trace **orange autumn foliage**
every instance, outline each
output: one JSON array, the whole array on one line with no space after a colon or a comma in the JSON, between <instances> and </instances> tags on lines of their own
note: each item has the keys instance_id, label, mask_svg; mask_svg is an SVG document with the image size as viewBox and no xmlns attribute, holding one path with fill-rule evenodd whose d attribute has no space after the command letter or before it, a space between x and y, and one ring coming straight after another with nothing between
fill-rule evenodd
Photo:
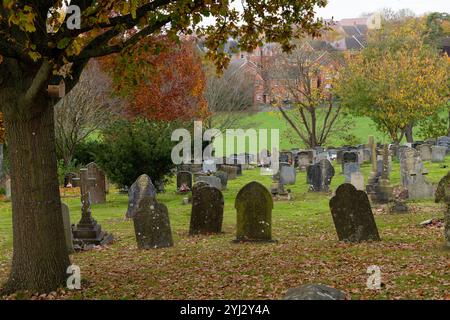
<instances>
[{"instance_id":1,"label":"orange autumn foliage","mask_svg":"<svg viewBox=\"0 0 450 320\"><path fill-rule=\"evenodd\" d=\"M107 69L112 70L116 92L128 101L125 113L130 119L141 118L152 120L172 121L176 120L189 121L195 119L203 119L208 117L208 110L206 101L203 95L206 83L200 58L196 52L191 42L175 43L164 37L144 39L135 47L120 56L115 56L102 63Z\"/></svg>"}]
</instances>

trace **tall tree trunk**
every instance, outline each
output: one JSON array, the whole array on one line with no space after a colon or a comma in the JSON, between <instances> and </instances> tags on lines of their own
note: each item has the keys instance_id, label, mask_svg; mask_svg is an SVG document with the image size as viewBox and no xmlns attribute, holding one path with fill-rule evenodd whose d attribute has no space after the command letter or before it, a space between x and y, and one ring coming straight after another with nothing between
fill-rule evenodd
<instances>
[{"instance_id":1,"label":"tall tree trunk","mask_svg":"<svg viewBox=\"0 0 450 320\"><path fill-rule=\"evenodd\" d=\"M410 124L406 127L405 132L405 136L407 140L408 143L412 143L414 142L413 133L413 124Z\"/></svg>"},{"instance_id":2,"label":"tall tree trunk","mask_svg":"<svg viewBox=\"0 0 450 320\"><path fill-rule=\"evenodd\" d=\"M40 94L28 111L21 111L6 107L5 118L7 138L11 150L9 154L11 173L12 207L13 215L13 256L10 277L4 288L4 292L9 293L21 290L28 290L32 292L50 292L64 284L67 278L66 271L70 263L64 236L57 172L53 108L49 104L46 94Z\"/></svg>"}]
</instances>

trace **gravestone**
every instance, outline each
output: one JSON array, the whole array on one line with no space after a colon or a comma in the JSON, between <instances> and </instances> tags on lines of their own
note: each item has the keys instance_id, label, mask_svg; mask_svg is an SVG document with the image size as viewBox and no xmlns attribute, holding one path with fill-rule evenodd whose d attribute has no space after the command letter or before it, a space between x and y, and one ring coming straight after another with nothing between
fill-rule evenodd
<instances>
[{"instance_id":1,"label":"gravestone","mask_svg":"<svg viewBox=\"0 0 450 320\"><path fill-rule=\"evenodd\" d=\"M358 164L358 160L359 156L357 151L347 151L343 153L342 158L342 172L344 172L344 168L346 163L354 163Z\"/></svg>"},{"instance_id":2,"label":"gravestone","mask_svg":"<svg viewBox=\"0 0 450 320\"><path fill-rule=\"evenodd\" d=\"M72 232L72 226L70 220L70 212L68 207L65 203L61 203L64 229L65 238L68 251L69 255L70 254L74 253L73 241Z\"/></svg>"},{"instance_id":3,"label":"gravestone","mask_svg":"<svg viewBox=\"0 0 450 320\"><path fill-rule=\"evenodd\" d=\"M79 250L88 249L92 246L99 246L108 244L113 241L113 236L103 231L102 231L101 227L92 216L91 209L90 197L89 192L81 194L82 212L82 216L79 222L76 226L72 227L72 232L74 248L75 250ZM87 175L87 170L80 170L81 186L86 185Z\"/></svg>"},{"instance_id":4,"label":"gravestone","mask_svg":"<svg viewBox=\"0 0 450 320\"><path fill-rule=\"evenodd\" d=\"M313 300L317 301L318 300L345 300L347 295L343 292L331 287L319 284L311 284L309 285L305 285L297 288L293 288L289 289L283 298L283 300Z\"/></svg>"},{"instance_id":5,"label":"gravestone","mask_svg":"<svg viewBox=\"0 0 450 320\"><path fill-rule=\"evenodd\" d=\"M228 174L225 172L221 171L217 171L215 174L215 176L219 178L221 182L221 189L219 190L225 190L227 188L228 178Z\"/></svg>"},{"instance_id":6,"label":"gravestone","mask_svg":"<svg viewBox=\"0 0 450 320\"><path fill-rule=\"evenodd\" d=\"M431 161L434 163L440 163L445 162L445 158L447 150L447 147L443 146L432 146L431 149Z\"/></svg>"},{"instance_id":7,"label":"gravestone","mask_svg":"<svg viewBox=\"0 0 450 320\"><path fill-rule=\"evenodd\" d=\"M335 196L330 201L330 208L337 233L340 241L358 242L365 241L380 241L380 239L368 197L365 192L356 190L354 186L350 184L343 184L337 188Z\"/></svg>"},{"instance_id":8,"label":"gravestone","mask_svg":"<svg viewBox=\"0 0 450 320\"><path fill-rule=\"evenodd\" d=\"M321 161L322 160L330 160L330 158L328 152L320 152L322 153L317 153L317 154L314 159L314 163L317 163Z\"/></svg>"},{"instance_id":9,"label":"gravestone","mask_svg":"<svg viewBox=\"0 0 450 320\"><path fill-rule=\"evenodd\" d=\"M6 177L5 182L5 195L7 199L10 199L11 197L11 181L10 177Z\"/></svg>"},{"instance_id":10,"label":"gravestone","mask_svg":"<svg viewBox=\"0 0 450 320\"><path fill-rule=\"evenodd\" d=\"M431 161L432 155L432 146L428 144L422 144L418 146L417 149L419 151L422 161Z\"/></svg>"},{"instance_id":11,"label":"gravestone","mask_svg":"<svg viewBox=\"0 0 450 320\"><path fill-rule=\"evenodd\" d=\"M436 143L439 147L440 146L446 147L447 152L449 152L450 148L450 137L446 136L443 136L438 138Z\"/></svg>"},{"instance_id":12,"label":"gravestone","mask_svg":"<svg viewBox=\"0 0 450 320\"><path fill-rule=\"evenodd\" d=\"M360 168L359 164L355 162L344 162L343 164L344 168L343 173L345 178L345 182L348 183L350 183L352 174L355 173L359 172Z\"/></svg>"},{"instance_id":13,"label":"gravestone","mask_svg":"<svg viewBox=\"0 0 450 320\"><path fill-rule=\"evenodd\" d=\"M300 171L306 171L306 169L312 162L313 156L310 156L313 154L312 151L300 151L297 156L298 160L298 167Z\"/></svg>"},{"instance_id":14,"label":"gravestone","mask_svg":"<svg viewBox=\"0 0 450 320\"><path fill-rule=\"evenodd\" d=\"M144 174L137 178L137 180L133 184L128 191L128 197L129 199L128 204L128 208L126 214L126 218L133 218L136 209L139 203L144 196L151 196L156 202L156 189L151 180L149 176Z\"/></svg>"},{"instance_id":15,"label":"gravestone","mask_svg":"<svg viewBox=\"0 0 450 320\"><path fill-rule=\"evenodd\" d=\"M222 227L224 208L224 199L221 191L215 187L205 186L196 189L192 196L192 208L189 235L209 234L218 233L222 232Z\"/></svg>"},{"instance_id":16,"label":"gravestone","mask_svg":"<svg viewBox=\"0 0 450 320\"><path fill-rule=\"evenodd\" d=\"M351 174L351 177L350 182L357 190L364 191L365 187L364 175L360 172L355 172Z\"/></svg>"},{"instance_id":17,"label":"gravestone","mask_svg":"<svg viewBox=\"0 0 450 320\"><path fill-rule=\"evenodd\" d=\"M282 183L284 185L294 185L296 182L296 171L295 167L287 166L281 166L280 169L280 183Z\"/></svg>"},{"instance_id":18,"label":"gravestone","mask_svg":"<svg viewBox=\"0 0 450 320\"><path fill-rule=\"evenodd\" d=\"M418 151L412 148L409 148L404 150L401 156L400 163L401 173L401 177L402 185L408 189L408 195L409 199L425 199L433 197L434 190L433 185L426 180L427 171L424 169L422 160Z\"/></svg>"},{"instance_id":19,"label":"gravestone","mask_svg":"<svg viewBox=\"0 0 450 320\"><path fill-rule=\"evenodd\" d=\"M77 177L75 173L71 172L67 173L66 173L64 177L64 187L70 187L68 186L74 187L74 183L73 179Z\"/></svg>"},{"instance_id":20,"label":"gravestone","mask_svg":"<svg viewBox=\"0 0 450 320\"><path fill-rule=\"evenodd\" d=\"M279 162L285 162L291 164L293 164L294 160L294 156L292 152L290 151L283 151L279 153Z\"/></svg>"},{"instance_id":21,"label":"gravestone","mask_svg":"<svg viewBox=\"0 0 450 320\"><path fill-rule=\"evenodd\" d=\"M134 211L133 219L136 239L138 248L141 249L151 249L164 248L173 246L173 242L168 211L167 207L163 204L157 202L153 196L149 195L145 195L141 198L140 198Z\"/></svg>"},{"instance_id":22,"label":"gravestone","mask_svg":"<svg viewBox=\"0 0 450 320\"><path fill-rule=\"evenodd\" d=\"M238 172L238 168L235 166L230 165L226 165L222 164L221 166L220 164L220 168L219 170L224 172L227 173L228 177L228 180L235 180L237 177Z\"/></svg>"},{"instance_id":23,"label":"gravestone","mask_svg":"<svg viewBox=\"0 0 450 320\"><path fill-rule=\"evenodd\" d=\"M196 176L195 178L195 182L204 182L208 184L209 186L214 187L220 190L222 190L222 183L220 179L216 176Z\"/></svg>"},{"instance_id":24,"label":"gravestone","mask_svg":"<svg viewBox=\"0 0 450 320\"><path fill-rule=\"evenodd\" d=\"M446 247L450 248L450 171L446 176L441 179L438 185L435 196L435 203L441 202L445 202L446 206L446 211L444 214L444 234Z\"/></svg>"},{"instance_id":25,"label":"gravestone","mask_svg":"<svg viewBox=\"0 0 450 320\"><path fill-rule=\"evenodd\" d=\"M203 172L208 172L215 173L217 171L217 167L215 161L210 159L209 160L205 160L203 163Z\"/></svg>"},{"instance_id":26,"label":"gravestone","mask_svg":"<svg viewBox=\"0 0 450 320\"><path fill-rule=\"evenodd\" d=\"M177 178L176 176L177 182L177 191L179 192L181 191L186 192L192 189L193 180L192 173L187 171L179 171L181 172L177 172Z\"/></svg>"},{"instance_id":27,"label":"gravestone","mask_svg":"<svg viewBox=\"0 0 450 320\"><path fill-rule=\"evenodd\" d=\"M272 218L273 200L269 191L261 184L257 182L251 182L241 189L236 197L235 204L235 208L237 211L237 234L235 242L272 242Z\"/></svg>"},{"instance_id":28,"label":"gravestone","mask_svg":"<svg viewBox=\"0 0 450 320\"><path fill-rule=\"evenodd\" d=\"M310 185L309 190L313 192L329 192L329 186L334 175L335 171L330 161L326 160L321 160L320 162L313 165L308 166L307 171L307 183Z\"/></svg>"},{"instance_id":29,"label":"gravestone","mask_svg":"<svg viewBox=\"0 0 450 320\"><path fill-rule=\"evenodd\" d=\"M95 179L95 182L93 186L90 190L91 202L94 204L106 203L106 177L103 171L94 162L87 164L86 168L88 172L88 177L91 179Z\"/></svg>"}]
</instances>

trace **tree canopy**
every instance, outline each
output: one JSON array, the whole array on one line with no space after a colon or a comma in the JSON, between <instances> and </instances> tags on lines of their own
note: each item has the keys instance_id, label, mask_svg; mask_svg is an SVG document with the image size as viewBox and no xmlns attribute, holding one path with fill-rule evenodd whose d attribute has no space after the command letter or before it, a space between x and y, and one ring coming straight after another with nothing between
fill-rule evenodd
<instances>
[{"instance_id":1,"label":"tree canopy","mask_svg":"<svg viewBox=\"0 0 450 320\"><path fill-rule=\"evenodd\" d=\"M386 132L393 141L400 142L408 126L436 113L439 108L446 104L448 97L448 64L447 59L431 47L425 44L423 36L424 26L421 20L414 19L385 25L382 29L370 34L368 46L361 53L349 55L347 67L342 70L339 77L335 82L335 90L340 99L342 104L358 115L368 116L376 123L380 130Z\"/></svg>"}]
</instances>

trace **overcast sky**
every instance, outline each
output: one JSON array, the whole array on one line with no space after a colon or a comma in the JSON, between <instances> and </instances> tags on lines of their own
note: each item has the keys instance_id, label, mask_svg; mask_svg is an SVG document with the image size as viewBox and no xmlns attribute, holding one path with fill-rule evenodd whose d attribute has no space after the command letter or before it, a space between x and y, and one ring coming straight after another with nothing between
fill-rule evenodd
<instances>
[{"instance_id":1,"label":"overcast sky","mask_svg":"<svg viewBox=\"0 0 450 320\"><path fill-rule=\"evenodd\" d=\"M359 17L362 13L373 12L385 8L391 8L396 11L400 9L408 8L418 15L428 12L446 12L450 13L450 0L328 0L328 4L327 7L317 10L318 16L328 19L334 17L335 20L346 18L352 18Z\"/></svg>"}]
</instances>

